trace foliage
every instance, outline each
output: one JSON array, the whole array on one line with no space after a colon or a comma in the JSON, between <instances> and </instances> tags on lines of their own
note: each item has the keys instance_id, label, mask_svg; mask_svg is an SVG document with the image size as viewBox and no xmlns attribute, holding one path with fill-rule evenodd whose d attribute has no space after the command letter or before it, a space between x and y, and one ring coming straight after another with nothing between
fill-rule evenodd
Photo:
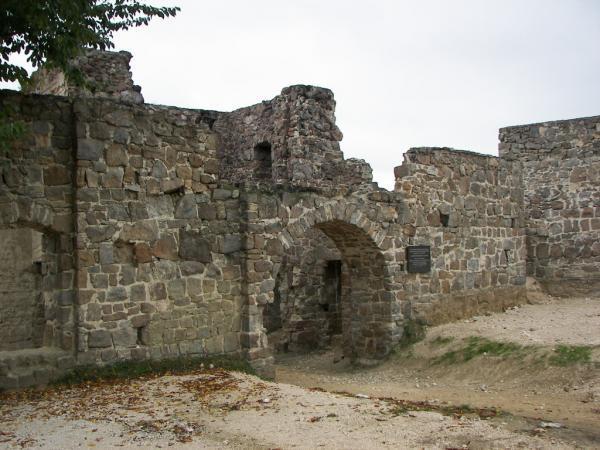
<instances>
[{"instance_id":1,"label":"foliage","mask_svg":"<svg viewBox=\"0 0 600 450\"><path fill-rule=\"evenodd\" d=\"M252 374L256 373L246 361L239 359L224 357L181 357L172 359L135 361L125 361L106 366L84 366L75 368L64 376L54 382L54 384L59 384L73 385L89 381L97 381L140 378L146 376L157 376L167 374L180 374L204 368L212 365L219 368Z\"/></svg>"},{"instance_id":2,"label":"foliage","mask_svg":"<svg viewBox=\"0 0 600 450\"><path fill-rule=\"evenodd\" d=\"M24 68L9 62L11 55L23 53L34 67L39 67L44 61L47 68L59 68L76 81L81 80L81 75L77 70L69 67L68 63L81 52L84 47L103 50L115 47L112 41L115 32L148 24L153 17L165 18L174 15L179 11L179 7L155 7L144 4L136 0L2 0L0 7L0 81L15 81L24 82L29 78Z\"/></svg>"},{"instance_id":3,"label":"foliage","mask_svg":"<svg viewBox=\"0 0 600 450\"><path fill-rule=\"evenodd\" d=\"M3 105L0 109L0 151L8 150L13 141L23 136L26 130L26 126L23 121L11 119L10 115L14 112L13 108L8 105Z\"/></svg>"}]
</instances>

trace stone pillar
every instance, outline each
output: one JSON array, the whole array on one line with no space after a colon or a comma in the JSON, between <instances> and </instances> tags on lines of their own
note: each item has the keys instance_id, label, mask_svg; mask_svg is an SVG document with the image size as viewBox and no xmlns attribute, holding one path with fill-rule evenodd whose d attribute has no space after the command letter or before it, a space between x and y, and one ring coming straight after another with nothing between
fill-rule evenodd
<instances>
[{"instance_id":1,"label":"stone pillar","mask_svg":"<svg viewBox=\"0 0 600 450\"><path fill-rule=\"evenodd\" d=\"M240 189L241 208L242 212L241 223L241 232L243 236L245 253L242 259L242 295L245 301L241 311L242 321L242 327L240 339L243 354L260 375L270 378L274 377L274 358L271 349L268 345L266 331L263 325L263 309L267 302L273 300L275 281L270 270L264 270L270 266L270 257L267 252L268 244L270 239L265 230L265 209L262 203L264 194L249 186L245 186Z\"/></svg>"}]
</instances>

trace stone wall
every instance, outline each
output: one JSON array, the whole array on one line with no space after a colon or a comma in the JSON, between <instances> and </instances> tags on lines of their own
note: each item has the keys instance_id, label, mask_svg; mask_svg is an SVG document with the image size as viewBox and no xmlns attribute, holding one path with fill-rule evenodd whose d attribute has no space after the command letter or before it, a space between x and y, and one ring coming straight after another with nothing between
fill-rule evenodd
<instances>
[{"instance_id":1,"label":"stone wall","mask_svg":"<svg viewBox=\"0 0 600 450\"><path fill-rule=\"evenodd\" d=\"M240 310L242 301L240 255L241 247L239 189L218 183L217 136L210 128L215 113L164 107L118 104L112 101L88 99L74 103L77 123L77 229L79 324L79 361L98 363L124 359L162 358L186 354L210 354L239 353Z\"/></svg>"},{"instance_id":2,"label":"stone wall","mask_svg":"<svg viewBox=\"0 0 600 450\"><path fill-rule=\"evenodd\" d=\"M221 115L213 127L221 135L221 144L219 148L223 179L233 182L263 182L288 185L303 188L330 188L341 184L348 185L372 182L372 172L370 166L362 160L344 160L339 143L343 137L335 122L335 103L332 91L322 88L298 85L283 89L280 95L269 101Z\"/></svg>"},{"instance_id":3,"label":"stone wall","mask_svg":"<svg viewBox=\"0 0 600 450\"><path fill-rule=\"evenodd\" d=\"M141 87L133 84L129 63L132 57L130 53L125 51L115 52L109 52L93 50L85 50L82 55L74 60L71 64L72 69L79 71L82 79L78 82L68 79L62 70L42 68L32 74L31 80L23 88L23 92L35 94L56 95L75 97L93 97L108 98L129 103L144 103L141 93Z\"/></svg>"},{"instance_id":4,"label":"stone wall","mask_svg":"<svg viewBox=\"0 0 600 450\"><path fill-rule=\"evenodd\" d=\"M74 197L73 126L70 101L61 97L27 96L9 91L0 91L0 109L10 114L10 120L20 121L26 130L25 135L7 148L0 148L0 220L2 253L5 258L1 291L0 302L2 321L2 349L53 346L71 351L75 350L74 307L74 250L73 246L74 226L73 214Z\"/></svg>"},{"instance_id":5,"label":"stone wall","mask_svg":"<svg viewBox=\"0 0 600 450\"><path fill-rule=\"evenodd\" d=\"M362 160L344 159L339 143L342 136L335 123L333 94L325 88L293 85L271 100L229 113L147 105L134 95L128 67L130 54L90 54L78 62L98 91L53 84L40 73L39 85L67 97L0 92L0 104L28 126L25 136L1 153L0 233L7 237L0 249L5 255L27 248L13 275L28 280L20 291L0 277L3 349L10 353L28 347L61 349L79 364L107 364L120 360L215 354L241 355L266 374L272 370L273 349L308 350L340 343L346 356L357 362L373 363L387 356L402 336L408 321L436 324L504 308L525 301L526 252L530 255L528 270L544 280L593 279L598 273L598 120L594 119L502 130L501 158L443 148L410 149L396 170L396 191L381 190L371 180L371 168ZM411 273L407 266L407 247L429 245L433 264L427 273ZM0 386L22 386L44 381L39 375L16 382L0 353Z\"/></svg>"},{"instance_id":6,"label":"stone wall","mask_svg":"<svg viewBox=\"0 0 600 450\"><path fill-rule=\"evenodd\" d=\"M600 288L600 116L586 118L504 128L500 130L499 156L509 161L520 161L523 166L523 183L525 191L525 204L527 235L527 273L537 278L551 293L559 295L570 295L574 292L598 292Z\"/></svg>"},{"instance_id":7,"label":"stone wall","mask_svg":"<svg viewBox=\"0 0 600 450\"><path fill-rule=\"evenodd\" d=\"M523 300L524 262L519 165L464 152L426 149L408 151L405 164L398 169L398 192L388 192L371 183L370 168L363 161L345 160L338 146L341 136L333 121L334 100L329 90L304 86L285 88L281 96L262 104L228 113L126 103L108 99L79 97L72 100L5 93L5 97L21 103L42 105L46 119L54 117L61 125L35 124L32 128L47 133L41 143L61 145L41 167L45 187L35 190L36 179L22 163L22 189L32 189L53 219L42 217L41 229L61 227L64 239L55 231L51 238L63 245L53 253L48 243L45 258L59 258L64 246L72 257L68 281L76 286L63 284L44 301L45 308L60 303L63 313L58 326L69 330L78 364L104 364L124 359L163 358L180 355L241 354L267 372L271 366L274 343L269 341L266 331L281 330L278 348L309 349L340 341L347 357L367 364L385 357L402 336L406 319L433 324L504 307ZM434 263L429 274L407 273L406 247L417 244L430 244ZM19 152L8 154L5 165L12 168L19 160ZM9 198L7 209L18 208L19 199ZM16 217L6 223L28 223ZM31 138L16 146L33 144ZM68 130L66 137L53 131Z\"/></svg>"},{"instance_id":8,"label":"stone wall","mask_svg":"<svg viewBox=\"0 0 600 450\"><path fill-rule=\"evenodd\" d=\"M0 302L2 313L0 317L0 350L9 350L41 347L43 343L45 324L45 313L42 292L41 256L42 234L34 230L25 228L16 229L0 229L0 238L3 244L0 248Z\"/></svg>"},{"instance_id":9,"label":"stone wall","mask_svg":"<svg viewBox=\"0 0 600 450\"><path fill-rule=\"evenodd\" d=\"M412 318L430 324L441 323L490 311L497 311L525 301L525 251L523 225L521 170L519 162L504 161L496 157L444 148L414 148L405 153L403 164L395 169L396 191L402 194L411 218L405 229L409 245L431 245L433 269L430 274L407 274L405 286Z\"/></svg>"}]
</instances>

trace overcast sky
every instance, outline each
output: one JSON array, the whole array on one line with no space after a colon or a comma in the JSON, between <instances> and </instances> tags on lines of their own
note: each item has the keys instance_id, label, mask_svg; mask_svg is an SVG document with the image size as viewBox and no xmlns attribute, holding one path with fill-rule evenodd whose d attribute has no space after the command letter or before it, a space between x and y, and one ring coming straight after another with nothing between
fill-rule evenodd
<instances>
[{"instance_id":1,"label":"overcast sky","mask_svg":"<svg viewBox=\"0 0 600 450\"><path fill-rule=\"evenodd\" d=\"M403 151L415 146L446 146L496 155L498 127L600 114L600 0L374 0L368 1L336 0L216 0L165 0L148 2L158 5L180 5L181 11L176 18L153 21L150 26L118 34L116 48L133 52L132 73L147 102L206 109L231 110L275 97L285 85L312 84L333 89L337 103L337 122L345 136L341 145L346 157L364 158L373 166L375 179L385 188L393 188L393 167L401 163Z\"/></svg>"}]
</instances>

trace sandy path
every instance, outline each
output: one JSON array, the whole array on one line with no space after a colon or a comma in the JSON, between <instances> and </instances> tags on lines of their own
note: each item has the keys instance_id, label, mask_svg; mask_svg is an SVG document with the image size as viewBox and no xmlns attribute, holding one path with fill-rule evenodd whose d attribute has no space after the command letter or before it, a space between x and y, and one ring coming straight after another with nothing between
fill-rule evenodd
<instances>
[{"instance_id":1,"label":"sandy path","mask_svg":"<svg viewBox=\"0 0 600 450\"><path fill-rule=\"evenodd\" d=\"M356 370L346 361L335 363L334 352L306 355L285 355L280 357L277 370L277 380L306 387L318 387L333 391L339 390L405 399L447 402L454 405L467 404L480 407L498 407L515 415L559 422L566 426L559 435L586 448L600 448L600 298L559 299L546 298L544 304L526 305L499 313L432 328L428 330L426 339L405 353L391 358L379 367ZM434 364L434 358L454 348L470 336L480 336L496 341L516 342L522 345L532 346L540 352L551 353L559 344L593 346L592 359L597 365L576 365L564 367L536 363L535 358L504 358L482 355L470 361L451 364ZM434 340L440 336L453 338L447 346L439 346Z\"/></svg>"},{"instance_id":2,"label":"sandy path","mask_svg":"<svg viewBox=\"0 0 600 450\"><path fill-rule=\"evenodd\" d=\"M482 316L459 322L442 325L431 329L429 334L432 338L438 336L453 336L457 339L476 335L499 341L508 341L515 342L525 345L553 345L557 344L576 345L600 346L600 298L589 298L551 299L542 304L526 305L512 308L501 314L494 314L487 316Z\"/></svg>"},{"instance_id":3,"label":"sandy path","mask_svg":"<svg viewBox=\"0 0 600 450\"><path fill-rule=\"evenodd\" d=\"M373 448L572 448L566 444L551 438L535 437L506 430L496 421L481 420L477 417L449 416L430 411L415 411L394 413L394 404L386 401L308 390L285 384L268 383L251 376L214 371L181 376L168 376L126 383L93 385L46 393L38 398L17 401L14 397L5 398L0 411L0 448L41 448L72 449L84 447L93 448L230 448L258 449L293 448L303 449L326 448L346 449Z\"/></svg>"}]
</instances>

